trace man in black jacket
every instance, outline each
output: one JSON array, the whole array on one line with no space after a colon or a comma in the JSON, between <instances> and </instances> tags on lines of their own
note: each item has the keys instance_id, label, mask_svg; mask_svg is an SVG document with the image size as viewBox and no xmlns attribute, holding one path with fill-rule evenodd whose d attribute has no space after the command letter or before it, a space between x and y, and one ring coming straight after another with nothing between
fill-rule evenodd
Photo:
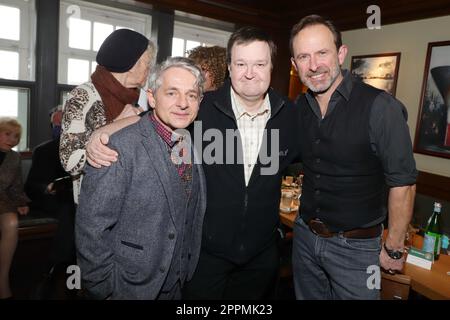
<instances>
[{"instance_id":1,"label":"man in black jacket","mask_svg":"<svg viewBox=\"0 0 450 320\"><path fill-rule=\"evenodd\" d=\"M233 33L229 40L227 50L227 61L231 81L226 81L222 88L205 96L200 109L198 120L201 124L203 143L203 165L207 181L207 209L204 220L202 248L198 266L193 278L187 285L183 296L188 299L259 299L267 297L277 276L279 259L277 246L281 173L298 153L293 137L298 121L296 108L286 99L269 87L276 47L266 33L256 28L244 27ZM215 149L211 154L214 161L208 158L210 149L217 140L206 138L214 131L224 138L223 146Z\"/></svg>"}]
</instances>

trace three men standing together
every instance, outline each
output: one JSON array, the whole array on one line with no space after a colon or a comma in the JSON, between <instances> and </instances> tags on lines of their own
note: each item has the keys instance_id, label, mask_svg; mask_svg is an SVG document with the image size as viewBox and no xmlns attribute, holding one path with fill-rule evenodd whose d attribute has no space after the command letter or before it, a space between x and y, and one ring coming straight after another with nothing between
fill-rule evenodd
<instances>
[{"instance_id":1,"label":"three men standing together","mask_svg":"<svg viewBox=\"0 0 450 320\"><path fill-rule=\"evenodd\" d=\"M307 16L293 28L290 41L293 63L302 81L309 89L294 105L269 87L276 47L264 31L250 27L242 28L233 33L228 44L227 55L230 78L219 90L205 94L196 119L202 122L202 134L209 129L217 129L225 138L227 130L238 130L231 148L233 158L231 163L175 164L167 154L172 142L184 139L171 131L189 126L195 118L201 99L201 78L183 67L164 68L169 62L163 63L155 85L151 86L149 100L154 111L135 124L112 136L110 146L118 152L118 160L112 166L101 169L87 168L77 215L78 251L85 283L97 297L170 299L183 297L189 299L258 299L267 298L276 281L279 261L277 244L281 174L290 162L301 159L304 166L304 182L300 213L294 228L293 268L297 299L377 299L380 291L367 289L367 266L378 265L387 270L400 270L403 265L403 241L411 216L415 190L416 171L406 119L406 108L392 96L355 80L348 71L340 70L348 50L335 26L319 16ZM266 164L261 161L262 150L268 151L275 142L280 146L274 155L279 169L268 175L262 173ZM385 244L381 245L382 225L387 213L384 198L387 185L388 189L389 230ZM104 147L100 139L94 139L87 149L92 156ZM202 138L200 151L210 148L212 143ZM230 153L229 145L223 145L222 154Z\"/></svg>"}]
</instances>

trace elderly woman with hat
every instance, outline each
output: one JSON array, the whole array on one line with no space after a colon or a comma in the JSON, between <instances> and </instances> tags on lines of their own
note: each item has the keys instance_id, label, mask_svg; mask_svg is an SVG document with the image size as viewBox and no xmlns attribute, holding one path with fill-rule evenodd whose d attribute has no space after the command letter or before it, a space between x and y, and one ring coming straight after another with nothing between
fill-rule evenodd
<instances>
[{"instance_id":1,"label":"elderly woman with hat","mask_svg":"<svg viewBox=\"0 0 450 320\"><path fill-rule=\"evenodd\" d=\"M139 98L140 88L144 86L148 78L150 67L154 64L156 56L156 47L151 41L141 34L127 29L119 29L110 34L105 40L98 51L96 58L98 65L95 71L91 76L91 81L81 84L71 91L65 104L62 125L62 130L60 142L60 154L61 162L65 170L71 174L74 188L74 199L77 204L82 178L83 170L86 160L86 151L85 147L92 133L97 129L106 125L110 128L109 133L116 131L130 123L134 122L137 115L141 110L135 106Z\"/></svg>"}]
</instances>

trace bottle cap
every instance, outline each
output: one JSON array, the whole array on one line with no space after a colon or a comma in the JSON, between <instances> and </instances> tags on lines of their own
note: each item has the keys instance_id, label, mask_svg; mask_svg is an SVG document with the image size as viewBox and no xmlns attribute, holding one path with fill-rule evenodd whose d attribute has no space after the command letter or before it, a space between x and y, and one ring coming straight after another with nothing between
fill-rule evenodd
<instances>
[{"instance_id":1,"label":"bottle cap","mask_svg":"<svg viewBox=\"0 0 450 320\"><path fill-rule=\"evenodd\" d=\"M434 205L434 210L440 212L442 207L442 204L438 202L435 202Z\"/></svg>"}]
</instances>

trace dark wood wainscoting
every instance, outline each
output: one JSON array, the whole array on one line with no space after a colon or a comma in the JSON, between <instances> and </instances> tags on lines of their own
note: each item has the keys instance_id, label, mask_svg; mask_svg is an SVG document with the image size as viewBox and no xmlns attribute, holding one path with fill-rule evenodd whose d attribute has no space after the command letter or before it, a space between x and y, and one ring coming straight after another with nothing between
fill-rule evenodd
<instances>
[{"instance_id":1,"label":"dark wood wainscoting","mask_svg":"<svg viewBox=\"0 0 450 320\"><path fill-rule=\"evenodd\" d=\"M438 199L448 201L450 202L450 177L447 177L430 173L420 171L417 180L417 193L425 195Z\"/></svg>"}]
</instances>

